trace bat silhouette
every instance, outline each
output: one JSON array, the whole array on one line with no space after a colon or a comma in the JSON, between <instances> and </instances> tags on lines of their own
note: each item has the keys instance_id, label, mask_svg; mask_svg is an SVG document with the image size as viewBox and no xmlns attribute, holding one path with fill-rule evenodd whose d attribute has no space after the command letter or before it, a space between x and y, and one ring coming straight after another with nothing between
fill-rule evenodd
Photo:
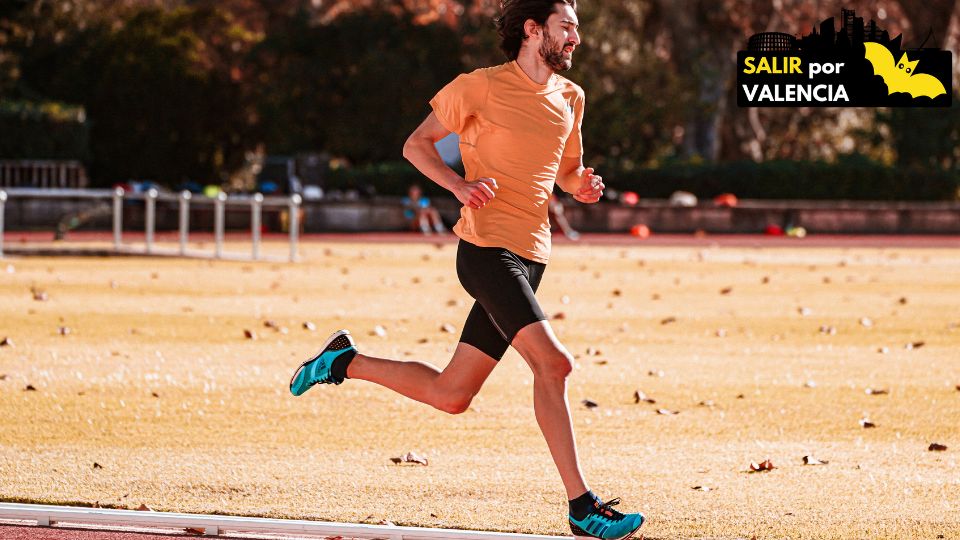
<instances>
[{"instance_id":1,"label":"bat silhouette","mask_svg":"<svg viewBox=\"0 0 960 540\"><path fill-rule=\"evenodd\" d=\"M865 58L872 64L875 74L881 76L888 88L888 95L895 93L909 93L912 97L925 96L933 98L946 93L944 86L938 79L928 74L918 74L914 72L919 60L910 62L905 52L899 62L895 63L892 53L884 46L878 43L866 42L864 44L866 49Z\"/></svg>"}]
</instances>

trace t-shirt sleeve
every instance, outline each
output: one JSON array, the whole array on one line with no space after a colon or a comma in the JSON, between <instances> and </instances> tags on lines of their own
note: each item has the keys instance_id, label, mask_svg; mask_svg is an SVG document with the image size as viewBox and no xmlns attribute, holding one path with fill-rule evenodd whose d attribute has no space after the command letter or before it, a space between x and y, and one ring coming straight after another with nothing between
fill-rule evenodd
<instances>
[{"instance_id":1,"label":"t-shirt sleeve","mask_svg":"<svg viewBox=\"0 0 960 540\"><path fill-rule=\"evenodd\" d=\"M473 117L485 104L489 85L486 73L480 69L468 74L461 74L439 91L430 102L436 116L442 125L450 131L459 134L463 131L469 118Z\"/></svg>"},{"instance_id":2,"label":"t-shirt sleeve","mask_svg":"<svg viewBox=\"0 0 960 540\"><path fill-rule=\"evenodd\" d=\"M573 107L574 119L574 124L564 146L563 157L581 157L583 154L581 129L584 112L585 96L582 90L577 87L577 93L574 99Z\"/></svg>"}]
</instances>

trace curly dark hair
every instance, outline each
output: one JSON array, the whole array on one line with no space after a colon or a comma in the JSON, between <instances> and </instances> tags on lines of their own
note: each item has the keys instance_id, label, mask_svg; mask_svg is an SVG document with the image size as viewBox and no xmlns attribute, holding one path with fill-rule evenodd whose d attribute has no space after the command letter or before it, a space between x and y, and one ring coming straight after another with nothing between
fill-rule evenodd
<instances>
[{"instance_id":1,"label":"curly dark hair","mask_svg":"<svg viewBox=\"0 0 960 540\"><path fill-rule=\"evenodd\" d=\"M526 38L524 27L526 20L531 19L539 25L544 25L548 17L555 12L557 3L569 5L576 11L576 0L502 0L501 5L501 15L495 19L496 28L501 39L500 47L509 60L516 60L523 42Z\"/></svg>"}]
</instances>

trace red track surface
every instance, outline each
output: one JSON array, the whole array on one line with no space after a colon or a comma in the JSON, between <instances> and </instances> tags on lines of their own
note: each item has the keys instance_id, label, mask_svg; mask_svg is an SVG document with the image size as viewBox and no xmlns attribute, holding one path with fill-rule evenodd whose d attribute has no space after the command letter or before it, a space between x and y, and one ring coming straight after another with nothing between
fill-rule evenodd
<instances>
[{"instance_id":1,"label":"red track surface","mask_svg":"<svg viewBox=\"0 0 960 540\"><path fill-rule=\"evenodd\" d=\"M4 540L169 540L173 538L197 538L197 535L188 535L184 532L176 533L156 534L137 532L104 531L76 528L72 529L55 527L20 526L0 525L0 537Z\"/></svg>"},{"instance_id":2,"label":"red track surface","mask_svg":"<svg viewBox=\"0 0 960 540\"><path fill-rule=\"evenodd\" d=\"M648 246L703 247L840 247L960 248L960 236L954 235L811 235L803 239L754 234L732 235L655 234L649 238L642 240L626 234L584 234L579 242L572 242L559 235L554 235L554 243L558 245ZM455 243L458 239L453 235L423 235L416 233L388 233L326 233L301 235L301 241L307 243L317 242L402 243ZM5 241L11 249L22 243L48 243L53 246L53 233L48 231L34 232L14 232L6 232ZM61 245L69 246L73 242L112 242L111 232L98 232L79 231L70 233ZM176 232L158 232L154 240L159 243L175 243L179 240ZM226 241L249 242L250 233L231 232L226 235ZM144 233L124 232L124 242L140 243L144 241ZM190 242L213 242L213 235L207 233L191 233ZM264 241L284 242L288 238L286 234L268 233L263 235Z\"/></svg>"}]
</instances>

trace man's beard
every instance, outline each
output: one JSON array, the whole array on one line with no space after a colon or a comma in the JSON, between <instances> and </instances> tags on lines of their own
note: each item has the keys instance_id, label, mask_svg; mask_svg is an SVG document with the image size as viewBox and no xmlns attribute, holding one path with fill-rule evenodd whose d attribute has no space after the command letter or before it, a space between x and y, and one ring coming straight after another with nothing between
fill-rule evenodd
<instances>
[{"instance_id":1,"label":"man's beard","mask_svg":"<svg viewBox=\"0 0 960 540\"><path fill-rule=\"evenodd\" d=\"M544 28L544 37L539 52L547 65L555 72L559 72L568 70L572 68L572 56L564 56L563 49L565 45L561 45L558 41L552 39L545 26ZM572 46L572 43L567 44Z\"/></svg>"}]
</instances>

